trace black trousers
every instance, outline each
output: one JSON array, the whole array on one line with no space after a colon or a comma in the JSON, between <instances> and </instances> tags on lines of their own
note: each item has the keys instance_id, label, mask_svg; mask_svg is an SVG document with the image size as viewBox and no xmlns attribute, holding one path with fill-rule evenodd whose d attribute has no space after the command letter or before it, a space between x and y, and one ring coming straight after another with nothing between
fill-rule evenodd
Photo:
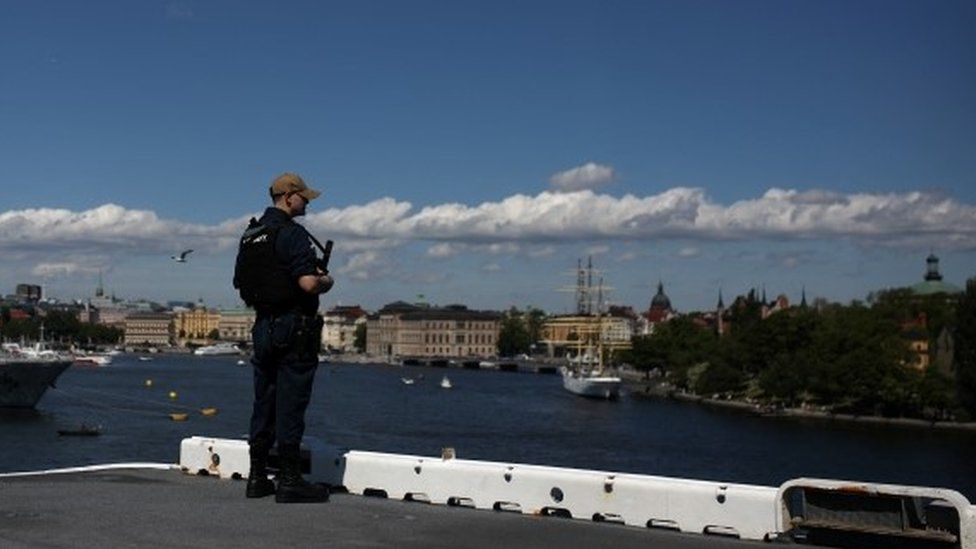
<instances>
[{"instance_id":1,"label":"black trousers","mask_svg":"<svg viewBox=\"0 0 976 549\"><path fill-rule=\"evenodd\" d=\"M277 441L278 447L299 445L305 430L305 415L310 399L314 378L318 363L318 354L321 324L315 324L315 317L305 317L297 313L286 313L278 316L258 315L252 331L253 342L254 400L250 426L249 441L252 446L269 449Z\"/></svg>"}]
</instances>

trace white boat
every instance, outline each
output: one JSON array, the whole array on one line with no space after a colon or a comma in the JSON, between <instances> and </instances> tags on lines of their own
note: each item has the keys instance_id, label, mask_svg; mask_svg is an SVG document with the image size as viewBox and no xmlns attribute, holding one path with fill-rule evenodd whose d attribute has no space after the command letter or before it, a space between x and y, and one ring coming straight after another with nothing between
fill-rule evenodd
<instances>
[{"instance_id":1,"label":"white boat","mask_svg":"<svg viewBox=\"0 0 976 549\"><path fill-rule=\"evenodd\" d=\"M152 361L154 359L151 357L141 356L137 358L139 359L137 360L144 362Z\"/></svg>"},{"instance_id":2,"label":"white boat","mask_svg":"<svg viewBox=\"0 0 976 549\"><path fill-rule=\"evenodd\" d=\"M441 381L440 383L440 387L444 389L448 389L452 388L452 385L449 379L445 376L444 376Z\"/></svg>"},{"instance_id":3,"label":"white boat","mask_svg":"<svg viewBox=\"0 0 976 549\"><path fill-rule=\"evenodd\" d=\"M405 378L401 378L401 382L406 385L412 385L415 383L415 379L409 378L403 377Z\"/></svg>"},{"instance_id":4,"label":"white boat","mask_svg":"<svg viewBox=\"0 0 976 549\"><path fill-rule=\"evenodd\" d=\"M597 370L584 370L566 367L562 367L561 372L565 389L575 394L586 397L611 400L619 398L621 382L620 377L604 375Z\"/></svg>"},{"instance_id":5,"label":"white boat","mask_svg":"<svg viewBox=\"0 0 976 549\"><path fill-rule=\"evenodd\" d=\"M604 324L604 288L602 276L596 289L591 284L593 275L592 258L585 270L578 264L578 281L577 294L582 303L586 301L585 311L580 312L591 317L592 323L588 322L583 331L583 337L579 339L575 356L567 356L568 365L560 368L564 388L574 394L585 397L609 400L614 400L619 397L622 380L618 377L606 374L604 368L604 342L606 335ZM592 304L589 300L595 293L598 297L596 303L596 316L590 316Z\"/></svg>"},{"instance_id":6,"label":"white boat","mask_svg":"<svg viewBox=\"0 0 976 549\"><path fill-rule=\"evenodd\" d=\"M198 348L194 351L194 355L202 356L240 355L241 351L236 344L223 342L218 344Z\"/></svg>"},{"instance_id":7,"label":"white boat","mask_svg":"<svg viewBox=\"0 0 976 549\"><path fill-rule=\"evenodd\" d=\"M112 356L105 354L76 354L73 361L77 364L81 364L97 366L106 366L112 363Z\"/></svg>"}]
</instances>

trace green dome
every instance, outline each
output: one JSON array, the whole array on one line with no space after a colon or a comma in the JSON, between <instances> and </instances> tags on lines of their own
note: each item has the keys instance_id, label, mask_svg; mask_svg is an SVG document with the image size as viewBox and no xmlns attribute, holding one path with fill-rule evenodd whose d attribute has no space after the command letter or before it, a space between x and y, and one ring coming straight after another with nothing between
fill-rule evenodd
<instances>
[{"instance_id":1,"label":"green dome","mask_svg":"<svg viewBox=\"0 0 976 549\"><path fill-rule=\"evenodd\" d=\"M955 285L938 280L927 280L911 286L912 292L917 295L931 295L940 293L951 294L958 294L963 293L961 289Z\"/></svg>"}]
</instances>

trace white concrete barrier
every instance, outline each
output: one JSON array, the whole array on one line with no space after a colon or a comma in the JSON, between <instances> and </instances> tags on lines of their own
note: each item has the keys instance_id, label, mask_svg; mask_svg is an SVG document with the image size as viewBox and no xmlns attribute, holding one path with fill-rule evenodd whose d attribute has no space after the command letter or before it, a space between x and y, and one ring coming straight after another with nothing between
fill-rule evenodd
<instances>
[{"instance_id":1,"label":"white concrete barrier","mask_svg":"<svg viewBox=\"0 0 976 549\"><path fill-rule=\"evenodd\" d=\"M638 527L660 527L701 534L727 535L754 540L770 539L796 528L829 528L840 532L871 533L946 541L955 529L961 549L976 549L976 507L958 492L942 489L811 479L793 479L779 488L651 476L518 464L344 450L306 438L304 445L310 454L309 478L345 487L350 493L530 514L568 516L576 519L615 522ZM204 472L226 478L246 478L249 464L247 441L194 437L182 440L180 468L191 475ZM876 495L895 506L876 506L877 498L857 509L857 498L842 500L852 494L861 497ZM800 504L788 501L800 493ZM807 514L800 517L797 508ZM946 507L956 510L946 514Z\"/></svg>"},{"instance_id":2,"label":"white concrete barrier","mask_svg":"<svg viewBox=\"0 0 976 549\"><path fill-rule=\"evenodd\" d=\"M346 453L343 484L351 493L364 494L383 492L390 498L422 500L437 504L466 505L481 509L514 510L529 514L553 514L588 520L603 520L635 526L661 527L696 533L733 535L747 539L763 539L776 531L775 508L776 488L540 466L437 458L355 451Z\"/></svg>"}]
</instances>

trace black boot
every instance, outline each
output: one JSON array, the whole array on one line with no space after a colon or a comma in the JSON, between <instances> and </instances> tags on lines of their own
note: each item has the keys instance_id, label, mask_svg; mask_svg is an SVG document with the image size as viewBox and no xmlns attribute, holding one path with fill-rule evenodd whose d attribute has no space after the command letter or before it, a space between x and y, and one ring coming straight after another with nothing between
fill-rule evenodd
<instances>
[{"instance_id":1,"label":"black boot","mask_svg":"<svg viewBox=\"0 0 976 549\"><path fill-rule=\"evenodd\" d=\"M267 476L267 468L269 448L265 446L256 444L251 444L249 449L250 463L250 469L247 482L246 493L246 498L261 498L275 493L275 485Z\"/></svg>"},{"instance_id":2,"label":"black boot","mask_svg":"<svg viewBox=\"0 0 976 549\"><path fill-rule=\"evenodd\" d=\"M279 445L279 461L280 465L277 490L275 496L276 503L317 503L329 501L329 488L323 485L310 483L304 480L301 473L301 460L299 446L285 446Z\"/></svg>"}]
</instances>

